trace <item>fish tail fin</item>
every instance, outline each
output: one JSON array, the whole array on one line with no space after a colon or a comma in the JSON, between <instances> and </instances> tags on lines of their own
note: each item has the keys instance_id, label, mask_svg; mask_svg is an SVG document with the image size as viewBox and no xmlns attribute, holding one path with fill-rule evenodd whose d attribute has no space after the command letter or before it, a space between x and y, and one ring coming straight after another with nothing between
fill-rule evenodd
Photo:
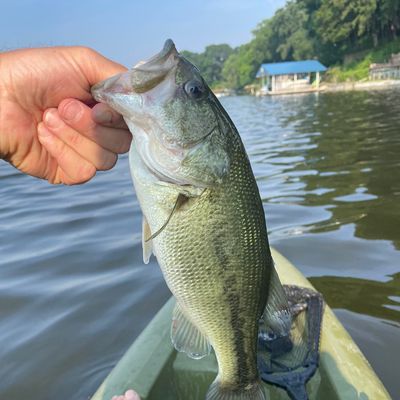
<instances>
[{"instance_id":1,"label":"fish tail fin","mask_svg":"<svg viewBox=\"0 0 400 400\"><path fill-rule=\"evenodd\" d=\"M248 385L244 388L236 389L228 388L223 386L217 377L214 381L209 388L206 396L206 400L266 400L266 397L260 381L256 381Z\"/></svg>"}]
</instances>

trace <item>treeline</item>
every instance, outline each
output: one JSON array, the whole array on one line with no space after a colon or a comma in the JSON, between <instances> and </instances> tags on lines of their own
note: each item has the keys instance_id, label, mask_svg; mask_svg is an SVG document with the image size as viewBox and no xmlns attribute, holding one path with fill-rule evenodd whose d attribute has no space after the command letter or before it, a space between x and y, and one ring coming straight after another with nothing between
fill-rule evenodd
<instances>
[{"instance_id":1,"label":"treeline","mask_svg":"<svg viewBox=\"0 0 400 400\"><path fill-rule=\"evenodd\" d=\"M207 81L212 87L223 86L233 88L241 88L253 81L257 70L261 63L318 58L324 64L329 66L342 62L345 55L376 47L382 43L396 39L400 32L400 0L289 0L284 7L278 10L272 18L262 21L253 32L253 39L248 43L233 49L226 44L208 46L203 53L183 52L183 54L198 66Z\"/></svg>"}]
</instances>

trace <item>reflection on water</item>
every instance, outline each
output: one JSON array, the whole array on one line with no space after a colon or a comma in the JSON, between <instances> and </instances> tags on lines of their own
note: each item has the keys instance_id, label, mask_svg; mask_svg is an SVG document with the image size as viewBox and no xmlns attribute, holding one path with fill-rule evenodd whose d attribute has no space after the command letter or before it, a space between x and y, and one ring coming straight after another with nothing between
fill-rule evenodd
<instances>
[{"instance_id":1,"label":"reflection on water","mask_svg":"<svg viewBox=\"0 0 400 400\"><path fill-rule=\"evenodd\" d=\"M400 322L399 316L400 306L400 273L396 273L386 282L379 282L371 280L353 278L349 277L320 277L310 278L311 283L315 286L315 288L324 294L325 301L336 308L344 309L362 314L384 319Z\"/></svg>"},{"instance_id":2,"label":"reflection on water","mask_svg":"<svg viewBox=\"0 0 400 400\"><path fill-rule=\"evenodd\" d=\"M400 354L400 270L399 255L400 183L398 170L400 162L400 92L380 91L262 98L246 97L223 98L223 102L241 133L250 157L265 207L271 243L298 266L324 295L361 347L391 393L400 393L400 383L388 366L396 364ZM79 187L54 187L20 174L4 163L0 163L0 375L0 398L59 399L83 399L88 397L169 295L155 261L148 266L142 265L140 237L141 217L131 184L125 155L114 170L98 175L94 181Z\"/></svg>"}]
</instances>

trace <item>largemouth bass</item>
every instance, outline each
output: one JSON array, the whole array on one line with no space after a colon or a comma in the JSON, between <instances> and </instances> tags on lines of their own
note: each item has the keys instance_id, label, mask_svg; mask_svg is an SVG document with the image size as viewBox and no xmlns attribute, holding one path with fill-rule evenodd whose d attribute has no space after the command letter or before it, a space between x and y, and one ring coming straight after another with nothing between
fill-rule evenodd
<instances>
[{"instance_id":1,"label":"largemouth bass","mask_svg":"<svg viewBox=\"0 0 400 400\"><path fill-rule=\"evenodd\" d=\"M208 390L206 400L249 399L265 399L257 368L257 342L260 319L266 306L273 265L268 243L264 212L257 185L244 147L234 124L202 78L197 68L178 53L172 41L168 40L159 54L129 71L94 85L92 92L96 100L107 104L122 114L134 137L130 152L130 166L136 192L143 214L143 257L147 263L152 252L156 257L166 281L177 301L171 328L171 339L177 350L185 352L193 358L200 358L208 354L212 345L215 352L219 368L218 376Z\"/></svg>"}]
</instances>

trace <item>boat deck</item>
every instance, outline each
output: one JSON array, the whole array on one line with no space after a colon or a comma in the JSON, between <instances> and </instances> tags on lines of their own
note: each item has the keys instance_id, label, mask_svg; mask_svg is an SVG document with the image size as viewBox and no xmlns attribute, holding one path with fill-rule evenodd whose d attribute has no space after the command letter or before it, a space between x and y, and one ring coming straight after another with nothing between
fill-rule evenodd
<instances>
[{"instance_id":1,"label":"boat deck","mask_svg":"<svg viewBox=\"0 0 400 400\"><path fill-rule=\"evenodd\" d=\"M217 374L217 362L213 354L200 360L192 360L184 354L176 352L171 344L169 331L174 300L170 299L158 313L138 338L106 379L91 400L110 400L113 395L122 393L130 388L134 388L141 396L142 400L204 400L207 389ZM310 399L327 400L334 399L351 400L355 399L366 400L388 400L390 396L359 349L328 306L325 306L320 346L320 364L318 370L308 383L307 388ZM272 248L273 256L280 279L285 284L294 284L305 287L312 287L308 280L286 259ZM269 400L289 400L288 396L284 390L277 387L265 384L264 388Z\"/></svg>"}]
</instances>

